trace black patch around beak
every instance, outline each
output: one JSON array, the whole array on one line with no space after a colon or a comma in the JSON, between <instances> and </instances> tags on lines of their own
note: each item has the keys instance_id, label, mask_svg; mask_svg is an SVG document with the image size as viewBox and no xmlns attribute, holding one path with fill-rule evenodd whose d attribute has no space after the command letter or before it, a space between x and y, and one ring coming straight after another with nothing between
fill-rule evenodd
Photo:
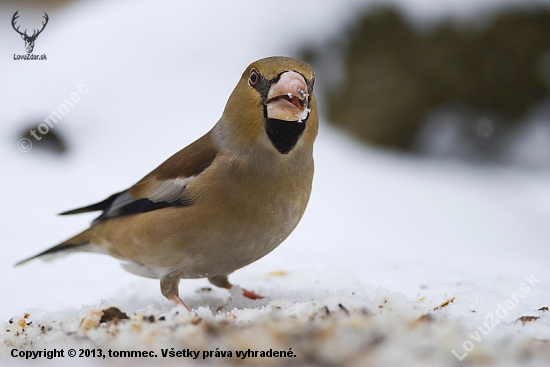
<instances>
[{"instance_id":1,"label":"black patch around beak","mask_svg":"<svg viewBox=\"0 0 550 367\"><path fill-rule=\"evenodd\" d=\"M295 147L306 126L306 120L300 122L296 121L287 121L267 118L265 124L267 134L274 147L282 154L287 154Z\"/></svg>"}]
</instances>

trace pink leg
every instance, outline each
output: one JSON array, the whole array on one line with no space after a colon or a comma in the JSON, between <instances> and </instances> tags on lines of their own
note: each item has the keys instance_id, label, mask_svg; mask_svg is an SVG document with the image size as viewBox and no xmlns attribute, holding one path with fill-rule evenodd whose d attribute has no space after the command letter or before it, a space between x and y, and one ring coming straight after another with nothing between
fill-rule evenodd
<instances>
[{"instance_id":1,"label":"pink leg","mask_svg":"<svg viewBox=\"0 0 550 367\"><path fill-rule=\"evenodd\" d=\"M255 293L251 291L245 290L247 289L242 289L243 292L243 296L254 300L259 299L263 299L264 297Z\"/></svg>"},{"instance_id":2,"label":"pink leg","mask_svg":"<svg viewBox=\"0 0 550 367\"><path fill-rule=\"evenodd\" d=\"M213 277L208 278L211 283L216 286L230 290L234 286L228 281L227 276L217 276ZM242 289L243 293L243 296L253 300L260 299L264 298L264 297L253 292L245 289Z\"/></svg>"},{"instance_id":3,"label":"pink leg","mask_svg":"<svg viewBox=\"0 0 550 367\"><path fill-rule=\"evenodd\" d=\"M175 295L170 298L174 303L176 305L181 305L185 307L189 312L191 310L188 307L178 295Z\"/></svg>"}]
</instances>

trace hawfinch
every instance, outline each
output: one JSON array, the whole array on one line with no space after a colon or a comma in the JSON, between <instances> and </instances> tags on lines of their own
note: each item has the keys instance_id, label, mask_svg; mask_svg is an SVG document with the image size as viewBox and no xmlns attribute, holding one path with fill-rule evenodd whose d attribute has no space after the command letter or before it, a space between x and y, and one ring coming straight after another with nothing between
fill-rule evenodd
<instances>
[{"instance_id":1,"label":"hawfinch","mask_svg":"<svg viewBox=\"0 0 550 367\"><path fill-rule=\"evenodd\" d=\"M318 129L318 114L313 90L315 79L314 71L307 63L287 57L271 57L256 61L247 67L229 98L220 119L209 132L171 157L133 186L98 203L62 213L64 215L101 211L89 229L16 265L47 255L63 255L74 252L93 252L107 254L123 261L124 269L134 274L160 280L161 293L167 298L186 307L178 293L178 285L181 278L208 278L212 284L228 289L232 287L227 275L267 255L291 234L302 217L310 196L314 167L312 152ZM262 297L244 289L242 295L254 299Z\"/></svg>"}]
</instances>

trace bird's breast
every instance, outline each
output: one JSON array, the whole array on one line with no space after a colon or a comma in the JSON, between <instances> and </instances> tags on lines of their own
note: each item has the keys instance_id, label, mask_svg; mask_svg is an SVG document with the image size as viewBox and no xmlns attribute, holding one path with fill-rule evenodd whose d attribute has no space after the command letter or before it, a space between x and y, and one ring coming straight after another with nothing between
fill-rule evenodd
<instances>
[{"instance_id":1,"label":"bird's breast","mask_svg":"<svg viewBox=\"0 0 550 367\"><path fill-rule=\"evenodd\" d=\"M194 244L202 249L201 256L205 257L204 264L211 264L208 269L201 269L201 273L210 273L227 274L262 257L271 251L287 238L297 225L305 210L310 196L313 173L313 159L296 166L291 160L261 160L262 164L256 164L257 159L248 160L232 160L225 163L224 169L213 170L218 176L213 175L205 182L203 187L197 188L196 207L203 215L199 220L204 232L200 236L204 242Z\"/></svg>"}]
</instances>

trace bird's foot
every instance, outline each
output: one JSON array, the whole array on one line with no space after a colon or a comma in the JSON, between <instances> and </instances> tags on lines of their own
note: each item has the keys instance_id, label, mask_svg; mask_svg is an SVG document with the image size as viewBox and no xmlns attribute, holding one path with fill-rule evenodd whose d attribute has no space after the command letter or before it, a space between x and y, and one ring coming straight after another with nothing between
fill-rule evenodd
<instances>
[{"instance_id":1,"label":"bird's foot","mask_svg":"<svg viewBox=\"0 0 550 367\"><path fill-rule=\"evenodd\" d=\"M174 302L175 305L181 305L187 309L189 311L191 310L188 307L178 295L175 295L169 298Z\"/></svg>"},{"instance_id":2,"label":"bird's foot","mask_svg":"<svg viewBox=\"0 0 550 367\"><path fill-rule=\"evenodd\" d=\"M244 289L241 288L243 293L243 296L254 300L259 299L263 299L264 297L253 292L248 290Z\"/></svg>"},{"instance_id":3,"label":"bird's foot","mask_svg":"<svg viewBox=\"0 0 550 367\"><path fill-rule=\"evenodd\" d=\"M230 290L233 286L234 285L230 283L225 275L220 275L222 276L218 276L210 277L208 278L211 283L216 286ZM264 298L264 297L253 292L242 288L243 296L253 300L260 299Z\"/></svg>"}]
</instances>

